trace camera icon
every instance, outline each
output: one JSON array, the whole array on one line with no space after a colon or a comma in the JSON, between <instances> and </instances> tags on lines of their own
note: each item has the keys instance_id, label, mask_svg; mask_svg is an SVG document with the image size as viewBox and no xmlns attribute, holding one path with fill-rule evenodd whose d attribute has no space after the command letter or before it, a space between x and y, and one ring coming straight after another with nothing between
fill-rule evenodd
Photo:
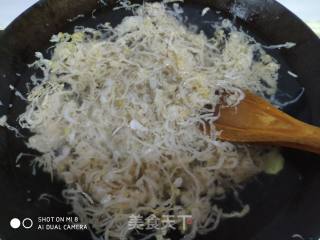
<instances>
[{"instance_id":1,"label":"camera icon","mask_svg":"<svg viewBox=\"0 0 320 240\"><path fill-rule=\"evenodd\" d=\"M21 222L21 220L17 218L13 218L12 220L11 218L10 224L11 228L16 229L18 229L21 225L24 229L28 229L32 228L33 224L33 222L31 218L24 218Z\"/></svg>"}]
</instances>

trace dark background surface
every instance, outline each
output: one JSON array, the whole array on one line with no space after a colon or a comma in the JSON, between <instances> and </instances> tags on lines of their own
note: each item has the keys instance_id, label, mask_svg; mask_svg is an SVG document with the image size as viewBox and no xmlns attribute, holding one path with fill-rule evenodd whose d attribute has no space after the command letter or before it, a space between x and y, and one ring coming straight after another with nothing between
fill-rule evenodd
<instances>
[{"instance_id":1,"label":"dark background surface","mask_svg":"<svg viewBox=\"0 0 320 240\"><path fill-rule=\"evenodd\" d=\"M261 42L265 44L276 44L294 41L298 45L292 49L274 50L269 52L281 63L278 98L283 97L283 91L295 97L303 86L305 93L298 102L286 108L285 111L302 120L320 126L320 41L305 24L280 5L272 0L262 0L258 1L244 0L235 2L227 0L197 1L187 1L183 5L190 22L199 25L209 36L212 32L205 21L217 21L219 16L228 17ZM262 174L247 184L240 194L244 203L250 203L251 211L245 218L225 220L217 230L206 236L200 236L196 239L251 240L249 239L265 240L269 239L280 240L295 239L292 234L301 234L306 239L318 239L320 235L320 158L310 153L284 149L283 154L287 161L284 169L278 176L267 176ZM9 117L9 123L17 127L15 119L25 109L25 103L13 95L8 86L12 83L20 92L26 93L25 84L32 73L26 65L34 60L34 51L46 52L51 35L60 31L71 31L75 25L84 25L93 27L102 22L109 21L113 24L119 23L130 12L123 11L111 12L112 2L106 7L95 0L48 0L41 1L22 15L6 29L0 40L0 99L4 104L0 109L0 116L6 113ZM37 171L37 175L33 176L29 158L23 158L20 162L20 168L16 167L15 158L21 152L28 152L24 145L26 139L18 138L3 128L0 128L0 238L4 240L41 239L53 240L90 239L90 234L86 232L45 231L13 229L9 226L10 219L17 217L21 219L28 217L36 222L38 216L67 216L70 208L56 201L37 200L42 193L49 193L61 199L60 192L63 184L56 181L52 184L50 176ZM234 6L239 6L247 10L245 19L236 17L229 13ZM200 17L201 9L211 5L213 10L220 10L221 14L211 11L204 17ZM85 13L86 17L71 23L66 20ZM234 202L223 202L231 212L234 207ZM287 74L288 69L299 75L297 80ZM95 19L91 19L91 11L96 8ZM14 104L12 109L7 108L10 103ZM16 73L22 74L21 78Z\"/></svg>"}]
</instances>

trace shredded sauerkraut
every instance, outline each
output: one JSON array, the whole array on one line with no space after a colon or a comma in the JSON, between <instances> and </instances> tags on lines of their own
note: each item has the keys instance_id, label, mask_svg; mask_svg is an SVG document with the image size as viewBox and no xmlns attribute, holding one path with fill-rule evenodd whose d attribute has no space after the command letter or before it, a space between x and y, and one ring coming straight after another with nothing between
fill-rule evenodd
<instances>
[{"instance_id":1,"label":"shredded sauerkraut","mask_svg":"<svg viewBox=\"0 0 320 240\"><path fill-rule=\"evenodd\" d=\"M274 95L277 85L279 64L263 50L260 44L226 20L215 26L215 35L208 37L202 32L193 32L179 20L164 3L145 3L134 11L134 16L127 17L114 29L109 22L94 28L77 27L73 34L61 33L52 37L55 47L51 59L45 59L40 52L36 54L38 59L32 66L42 70L43 77L32 76L32 82L36 85L28 95L29 106L19 119L20 125L33 133L26 144L41 153L34 163L53 175L63 179L67 185L63 194L84 223L90 224L97 235L103 234L106 239L126 239L132 234L127 225L129 216L133 214L162 216L166 214L179 215L192 215L193 223L184 234L186 239L193 239L197 233L204 234L216 228L221 219L242 216L249 210L247 205L239 213L228 213L215 204L215 199L222 199L227 189L234 188L248 178L260 172L262 167L261 149L217 140L218 133L214 127L214 121L219 117L214 110L218 103L235 107L244 97L243 90L249 90L261 95ZM199 129L210 122L212 126L207 136ZM155 234L166 234L161 231Z\"/></svg>"}]
</instances>

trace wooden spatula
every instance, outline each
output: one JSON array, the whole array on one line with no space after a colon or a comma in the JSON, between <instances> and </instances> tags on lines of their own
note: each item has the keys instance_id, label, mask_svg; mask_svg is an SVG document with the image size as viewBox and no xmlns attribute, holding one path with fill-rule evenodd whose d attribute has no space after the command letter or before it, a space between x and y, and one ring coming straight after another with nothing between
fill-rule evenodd
<instances>
[{"instance_id":1,"label":"wooden spatula","mask_svg":"<svg viewBox=\"0 0 320 240\"><path fill-rule=\"evenodd\" d=\"M243 143L261 143L279 146L294 148L312 152L320 154L320 128L310 125L295 119L279 110L263 99L249 92L246 92L246 98L236 107L220 107L220 118L215 123L217 130L223 130L219 138L227 141Z\"/></svg>"}]
</instances>

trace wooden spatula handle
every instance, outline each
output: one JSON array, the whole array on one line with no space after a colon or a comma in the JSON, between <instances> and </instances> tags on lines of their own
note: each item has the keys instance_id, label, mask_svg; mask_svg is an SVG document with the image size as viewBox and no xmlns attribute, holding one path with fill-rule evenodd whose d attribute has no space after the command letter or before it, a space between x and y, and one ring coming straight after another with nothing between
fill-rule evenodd
<instances>
[{"instance_id":1,"label":"wooden spatula handle","mask_svg":"<svg viewBox=\"0 0 320 240\"><path fill-rule=\"evenodd\" d=\"M307 151L315 153L320 154L320 128L315 127L301 122L297 123L296 124L297 129L292 129L287 135L283 136L284 140L283 142L280 142L278 137L277 141L271 141L269 142L275 145L293 148Z\"/></svg>"},{"instance_id":2,"label":"wooden spatula handle","mask_svg":"<svg viewBox=\"0 0 320 240\"><path fill-rule=\"evenodd\" d=\"M293 148L320 154L320 129L310 125L299 128L297 124L293 125L297 128L278 129L278 131L274 129L271 130L267 128L259 130L255 129L254 132L251 130L245 130L233 128L229 128L225 126L221 127L216 123L216 127L221 130L222 130L221 137L224 140L242 143L260 143L278 146Z\"/></svg>"},{"instance_id":3,"label":"wooden spatula handle","mask_svg":"<svg viewBox=\"0 0 320 240\"><path fill-rule=\"evenodd\" d=\"M222 131L220 139L236 142L249 143L266 143L279 146L290 147L308 151L320 154L320 128L307 124L292 117L279 110L263 99L250 93L246 93L246 97L237 107L223 108L220 109L220 118L215 122L215 126L217 129Z\"/></svg>"}]
</instances>

